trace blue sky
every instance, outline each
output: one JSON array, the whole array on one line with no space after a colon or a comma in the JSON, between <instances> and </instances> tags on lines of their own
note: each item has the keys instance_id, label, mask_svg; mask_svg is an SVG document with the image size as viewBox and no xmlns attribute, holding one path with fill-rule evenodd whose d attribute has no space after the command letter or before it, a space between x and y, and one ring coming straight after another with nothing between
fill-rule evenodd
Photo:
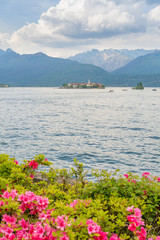
<instances>
[{"instance_id":1,"label":"blue sky","mask_svg":"<svg viewBox=\"0 0 160 240\"><path fill-rule=\"evenodd\" d=\"M4 0L0 0L0 32L9 32L11 33L16 30L22 27L27 23L36 22L39 18L42 13L49 9L49 7L56 5L59 1L53 0Z\"/></svg>"},{"instance_id":2,"label":"blue sky","mask_svg":"<svg viewBox=\"0 0 160 240\"><path fill-rule=\"evenodd\" d=\"M0 0L0 49L6 50L5 49L10 48L19 53L33 53L41 51L51 56L58 57L66 57L95 48L101 50L108 48L113 48L120 49L124 48L135 49L139 48L150 49L160 49L160 0Z\"/></svg>"}]
</instances>

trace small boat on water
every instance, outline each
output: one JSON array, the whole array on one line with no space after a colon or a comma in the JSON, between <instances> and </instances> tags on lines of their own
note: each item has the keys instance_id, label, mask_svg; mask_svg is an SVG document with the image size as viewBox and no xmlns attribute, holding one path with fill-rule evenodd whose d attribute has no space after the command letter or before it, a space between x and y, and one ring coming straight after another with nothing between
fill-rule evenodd
<instances>
[{"instance_id":1,"label":"small boat on water","mask_svg":"<svg viewBox=\"0 0 160 240\"><path fill-rule=\"evenodd\" d=\"M157 89L152 89L152 91L157 91Z\"/></svg>"},{"instance_id":2,"label":"small boat on water","mask_svg":"<svg viewBox=\"0 0 160 240\"><path fill-rule=\"evenodd\" d=\"M114 92L114 90L110 89L109 92Z\"/></svg>"}]
</instances>

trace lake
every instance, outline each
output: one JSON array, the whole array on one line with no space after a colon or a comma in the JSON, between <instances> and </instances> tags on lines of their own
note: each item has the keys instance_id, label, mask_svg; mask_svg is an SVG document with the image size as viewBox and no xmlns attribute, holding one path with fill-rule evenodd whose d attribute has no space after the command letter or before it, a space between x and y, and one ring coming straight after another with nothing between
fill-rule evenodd
<instances>
[{"instance_id":1,"label":"lake","mask_svg":"<svg viewBox=\"0 0 160 240\"><path fill-rule=\"evenodd\" d=\"M81 162L83 162L86 169L98 168L113 171L118 168L123 173L130 171L140 173L148 171L155 175L160 175L160 88L153 92L151 87L143 90L133 90L130 88L112 88L114 92L109 92L110 88L102 89L69 89L47 88L0 88L0 153L6 153L20 162L24 159L31 159L37 154L43 153L47 159L53 162L55 167L59 168L71 166L74 158L76 158Z\"/></svg>"}]
</instances>

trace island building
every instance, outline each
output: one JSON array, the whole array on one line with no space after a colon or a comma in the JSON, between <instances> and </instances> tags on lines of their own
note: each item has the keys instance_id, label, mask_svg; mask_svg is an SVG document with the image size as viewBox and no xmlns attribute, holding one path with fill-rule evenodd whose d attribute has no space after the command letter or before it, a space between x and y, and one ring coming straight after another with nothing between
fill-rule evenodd
<instances>
[{"instance_id":1,"label":"island building","mask_svg":"<svg viewBox=\"0 0 160 240\"><path fill-rule=\"evenodd\" d=\"M4 84L0 84L0 87L3 87L6 88L10 86Z\"/></svg>"},{"instance_id":2,"label":"island building","mask_svg":"<svg viewBox=\"0 0 160 240\"><path fill-rule=\"evenodd\" d=\"M91 80L88 80L88 83L76 83L78 82L74 83L64 84L63 87L68 88L104 88L105 86L100 83L94 83L89 81Z\"/></svg>"}]
</instances>

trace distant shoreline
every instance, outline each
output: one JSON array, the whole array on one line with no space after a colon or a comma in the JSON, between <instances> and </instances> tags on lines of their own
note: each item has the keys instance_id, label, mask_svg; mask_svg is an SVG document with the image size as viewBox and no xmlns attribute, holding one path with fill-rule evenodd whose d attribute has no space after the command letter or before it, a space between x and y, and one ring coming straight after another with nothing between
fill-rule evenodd
<instances>
[{"instance_id":1,"label":"distant shoreline","mask_svg":"<svg viewBox=\"0 0 160 240\"><path fill-rule=\"evenodd\" d=\"M0 84L0 88L8 88L10 86L5 84Z\"/></svg>"}]
</instances>

